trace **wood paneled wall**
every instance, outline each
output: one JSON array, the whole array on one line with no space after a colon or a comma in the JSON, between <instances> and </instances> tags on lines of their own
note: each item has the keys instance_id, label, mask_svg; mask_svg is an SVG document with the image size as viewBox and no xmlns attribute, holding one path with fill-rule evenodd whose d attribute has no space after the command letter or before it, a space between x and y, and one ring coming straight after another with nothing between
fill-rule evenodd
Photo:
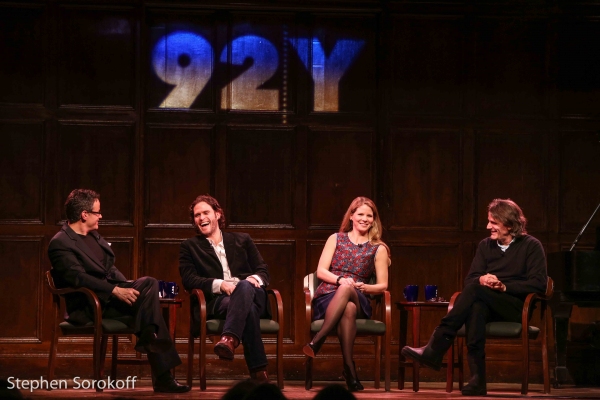
<instances>
[{"instance_id":1,"label":"wood paneled wall","mask_svg":"<svg viewBox=\"0 0 600 400\"><path fill-rule=\"evenodd\" d=\"M37 377L45 373L51 328L51 298L41 278L50 265L45 250L65 217L61 206L71 189L84 186L101 192L103 217L99 231L113 244L119 268L130 278L146 275L178 281L178 243L193 235L186 208L197 194L212 193L224 205L229 230L250 232L271 269L272 286L281 292L285 306L285 374L288 379L303 379L301 346L307 341L301 280L315 269L326 238L337 229L349 202L359 194L373 198L378 205L385 228L384 238L392 250L390 285L393 301L399 301L405 284L439 284L439 294L447 298L460 288L478 242L486 236L486 205L495 197L511 197L524 208L531 232L552 252L567 247L599 201L600 141L600 2L431 1L286 1L214 2L34 0L22 2L0 1L0 224L1 283L0 376ZM205 76L184 108L169 97L177 83L168 83L169 68L157 73L153 52L163 36L184 30L203 37L211 48L200 60L209 73L196 70L194 77ZM261 59L236 61L235 39L254 34L271 43L277 58L270 77L256 90L242 78ZM62 340L58 376L68 377L91 370L89 339ZM490 380L520 382L519 357L508 344L489 346ZM337 78L320 79L318 55L332 59L341 40L354 40L345 56L352 61ZM341 360L334 342L324 348L331 357L314 364L322 379L337 379ZM247 371L240 360L226 366L212 359L209 378L243 377ZM361 379L372 379L372 349L361 339L356 350ZM185 362L188 304L178 313L178 348ZM595 310L575 310L574 322L583 324L600 318ZM185 69L199 57L191 48L170 67ZM398 315L394 310L392 376L396 378ZM594 229L588 229L578 247L593 248ZM432 314L424 323L424 339L442 315ZM444 380L443 373L423 372L424 379ZM539 356L533 353L533 367L540 369ZM132 354L131 342L125 341L123 350Z\"/></svg>"}]
</instances>

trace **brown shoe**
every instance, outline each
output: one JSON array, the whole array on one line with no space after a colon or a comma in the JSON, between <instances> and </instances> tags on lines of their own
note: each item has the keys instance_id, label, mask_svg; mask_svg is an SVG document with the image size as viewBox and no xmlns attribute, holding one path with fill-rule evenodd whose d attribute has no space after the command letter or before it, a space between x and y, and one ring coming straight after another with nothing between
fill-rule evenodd
<instances>
[{"instance_id":1,"label":"brown shoe","mask_svg":"<svg viewBox=\"0 0 600 400\"><path fill-rule=\"evenodd\" d=\"M229 361L233 361L234 357L235 348L237 348L239 344L239 340L231 335L223 335L218 343L215 345L214 350L215 354L219 356L219 358L225 360Z\"/></svg>"},{"instance_id":2,"label":"brown shoe","mask_svg":"<svg viewBox=\"0 0 600 400\"><path fill-rule=\"evenodd\" d=\"M259 370L261 371L251 372L250 375L250 379L260 384L265 383L271 383L271 381L270 381L266 370Z\"/></svg>"}]
</instances>

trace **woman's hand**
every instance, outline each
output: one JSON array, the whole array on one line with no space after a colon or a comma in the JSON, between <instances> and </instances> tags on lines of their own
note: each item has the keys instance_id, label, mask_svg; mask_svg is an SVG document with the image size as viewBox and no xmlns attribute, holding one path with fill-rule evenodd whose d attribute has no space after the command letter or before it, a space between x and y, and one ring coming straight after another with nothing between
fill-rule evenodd
<instances>
[{"instance_id":1,"label":"woman's hand","mask_svg":"<svg viewBox=\"0 0 600 400\"><path fill-rule=\"evenodd\" d=\"M358 290L363 293L367 293L367 289L368 285L363 282L355 282L354 287Z\"/></svg>"}]
</instances>

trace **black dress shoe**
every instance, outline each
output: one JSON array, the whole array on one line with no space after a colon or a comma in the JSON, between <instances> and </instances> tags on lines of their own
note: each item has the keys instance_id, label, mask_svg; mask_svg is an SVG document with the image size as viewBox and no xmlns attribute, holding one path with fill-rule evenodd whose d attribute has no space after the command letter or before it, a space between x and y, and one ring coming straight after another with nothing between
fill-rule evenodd
<instances>
[{"instance_id":1,"label":"black dress shoe","mask_svg":"<svg viewBox=\"0 0 600 400\"><path fill-rule=\"evenodd\" d=\"M157 353L163 353L171 349L173 345L171 339L159 339L153 329L145 329L141 334L137 343L136 348L142 348L148 352Z\"/></svg>"},{"instance_id":2,"label":"black dress shoe","mask_svg":"<svg viewBox=\"0 0 600 400\"><path fill-rule=\"evenodd\" d=\"M157 380L154 385L154 391L162 393L184 393L190 391L190 387L186 385L182 385L178 383L176 379L175 379L169 374L167 379Z\"/></svg>"},{"instance_id":3,"label":"black dress shoe","mask_svg":"<svg viewBox=\"0 0 600 400\"><path fill-rule=\"evenodd\" d=\"M433 369L438 371L442 368L442 363L443 353L441 356L437 354L431 350L430 346L426 346L418 348L413 348L408 346L404 346L401 351L401 354L406 357L418 362L422 365Z\"/></svg>"},{"instance_id":4,"label":"black dress shoe","mask_svg":"<svg viewBox=\"0 0 600 400\"><path fill-rule=\"evenodd\" d=\"M354 392L364 390L364 387L358 379L356 372L355 365L353 361L354 375L351 370L349 366L345 365L344 366L343 376L346 381L346 383L350 392Z\"/></svg>"},{"instance_id":5,"label":"black dress shoe","mask_svg":"<svg viewBox=\"0 0 600 400\"><path fill-rule=\"evenodd\" d=\"M477 385L470 383L463 387L462 391L461 391L463 396L483 396L487 395L487 392L486 385Z\"/></svg>"}]
</instances>

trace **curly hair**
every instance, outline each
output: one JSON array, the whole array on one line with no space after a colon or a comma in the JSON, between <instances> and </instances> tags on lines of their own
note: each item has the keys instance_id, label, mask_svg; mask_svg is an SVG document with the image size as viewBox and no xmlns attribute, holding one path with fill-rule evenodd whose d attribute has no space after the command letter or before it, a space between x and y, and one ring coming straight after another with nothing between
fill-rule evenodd
<instances>
[{"instance_id":1,"label":"curly hair","mask_svg":"<svg viewBox=\"0 0 600 400\"><path fill-rule=\"evenodd\" d=\"M225 226L226 221L224 211L215 198L207 194L203 195L196 197L189 207L189 214L190 222L198 234L200 231L194 220L194 208L198 203L203 202L207 203L214 211L220 213L220 216L218 220L219 226L222 230Z\"/></svg>"}]
</instances>

